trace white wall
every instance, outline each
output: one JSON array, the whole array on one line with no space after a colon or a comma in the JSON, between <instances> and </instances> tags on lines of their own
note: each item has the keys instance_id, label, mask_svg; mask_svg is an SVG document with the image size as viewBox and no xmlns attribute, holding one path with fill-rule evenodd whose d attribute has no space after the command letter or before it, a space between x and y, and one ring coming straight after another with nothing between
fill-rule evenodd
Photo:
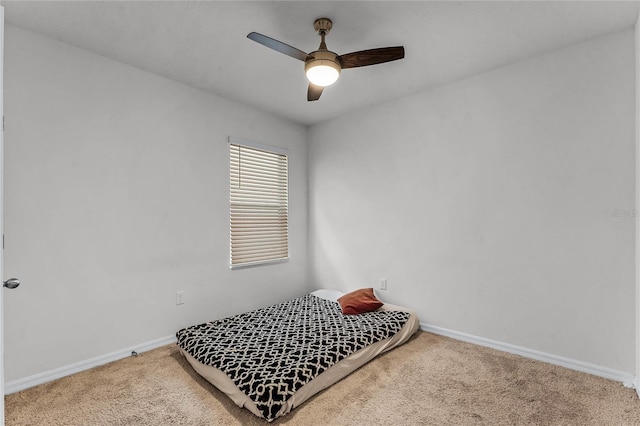
<instances>
[{"instance_id":1,"label":"white wall","mask_svg":"<svg viewBox=\"0 0 640 426\"><path fill-rule=\"evenodd\" d=\"M6 378L7 382L174 334L181 327L229 315L299 295L307 288L307 176L306 128L281 119L15 27L7 26L5 66L5 235L5 277L16 276L23 280L20 289L5 294L5 331ZM287 148L290 155L290 263L232 271L228 267L228 139L229 135ZM185 290L186 304L175 306L175 291Z\"/></svg>"},{"instance_id":2,"label":"white wall","mask_svg":"<svg viewBox=\"0 0 640 426\"><path fill-rule=\"evenodd\" d=\"M365 286L377 287L380 276L388 279L388 291L380 293L388 302L414 307L423 323L635 374L634 309L635 169L634 34L629 30L557 51L311 127L309 134L310 258L312 285L347 290Z\"/></svg>"}]
</instances>

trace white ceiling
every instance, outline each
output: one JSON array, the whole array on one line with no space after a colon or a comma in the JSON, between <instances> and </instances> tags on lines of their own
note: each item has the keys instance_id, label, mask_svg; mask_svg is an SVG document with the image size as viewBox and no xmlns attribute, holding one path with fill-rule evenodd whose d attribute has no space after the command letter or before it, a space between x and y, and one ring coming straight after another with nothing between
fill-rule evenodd
<instances>
[{"instance_id":1,"label":"white ceiling","mask_svg":"<svg viewBox=\"0 0 640 426\"><path fill-rule=\"evenodd\" d=\"M320 122L362 108L428 89L571 44L634 26L640 9L638 1L501 1L438 1L351 1L328 2L324 1L228 1L157 2L141 1L43 1L0 1L5 8L5 22L85 49L230 99L262 109L306 125ZM339 54L371 48L404 45L406 56L404 60L362 68L344 70L338 82L325 90L319 102L307 102L303 63L246 39L248 32L255 31L309 52L317 49L320 40L313 28L314 19L328 16L335 24L327 39L328 48Z\"/></svg>"}]
</instances>

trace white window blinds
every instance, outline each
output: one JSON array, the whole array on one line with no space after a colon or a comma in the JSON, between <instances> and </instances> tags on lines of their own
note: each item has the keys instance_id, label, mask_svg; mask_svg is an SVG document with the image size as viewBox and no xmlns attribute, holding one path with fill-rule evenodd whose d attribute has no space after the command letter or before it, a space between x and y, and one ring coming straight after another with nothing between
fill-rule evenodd
<instances>
[{"instance_id":1,"label":"white window blinds","mask_svg":"<svg viewBox=\"0 0 640 426\"><path fill-rule=\"evenodd\" d=\"M230 141L230 259L231 267L273 262L288 259L288 158L285 154L270 152Z\"/></svg>"}]
</instances>

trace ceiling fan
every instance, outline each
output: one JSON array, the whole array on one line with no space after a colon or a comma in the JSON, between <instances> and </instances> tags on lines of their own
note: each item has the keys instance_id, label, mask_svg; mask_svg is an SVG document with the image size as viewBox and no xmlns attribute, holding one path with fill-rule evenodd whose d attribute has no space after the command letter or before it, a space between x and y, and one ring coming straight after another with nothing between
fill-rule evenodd
<instances>
[{"instance_id":1,"label":"ceiling fan","mask_svg":"<svg viewBox=\"0 0 640 426\"><path fill-rule=\"evenodd\" d=\"M305 71L309 83L307 97L307 101L314 101L319 99L325 87L334 83L338 78L342 69L361 67L392 61L404 58L404 46L397 46L364 50L340 55L328 50L325 41L325 37L332 28L332 21L327 18L319 18L314 23L314 28L321 37L321 42L318 50L308 53L279 41L255 32L248 34L248 38L272 49L299 60L305 62Z\"/></svg>"}]
</instances>

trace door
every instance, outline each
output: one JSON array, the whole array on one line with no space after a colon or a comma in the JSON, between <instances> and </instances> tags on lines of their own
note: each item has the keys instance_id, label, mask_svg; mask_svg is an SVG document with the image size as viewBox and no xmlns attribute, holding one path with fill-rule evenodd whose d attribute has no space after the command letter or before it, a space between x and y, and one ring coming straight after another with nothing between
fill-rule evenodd
<instances>
[{"instance_id":1,"label":"door","mask_svg":"<svg viewBox=\"0 0 640 426\"><path fill-rule=\"evenodd\" d=\"M635 57L636 65L635 69L636 95L636 132L635 136L636 158L636 212L640 211L640 15L639 13L635 26ZM635 347L636 355L636 371L635 384L636 392L640 398L640 259L640 223L636 215L636 239L635 243L636 271L635 283L636 287L636 299L635 303L636 313L636 343Z\"/></svg>"},{"instance_id":2,"label":"door","mask_svg":"<svg viewBox=\"0 0 640 426\"><path fill-rule=\"evenodd\" d=\"M3 226L3 183L2 179L3 173L3 160L4 154L3 149L4 145L3 141L4 129L3 93L3 69L4 47L4 8L0 5L0 115L2 118L2 128L0 132L0 235L4 235ZM3 318L4 314L3 303L3 288L0 292L0 425L4 425L4 334L4 327ZM0 252L0 277L3 277L3 257ZM2 244L4 250L4 237Z\"/></svg>"}]
</instances>

